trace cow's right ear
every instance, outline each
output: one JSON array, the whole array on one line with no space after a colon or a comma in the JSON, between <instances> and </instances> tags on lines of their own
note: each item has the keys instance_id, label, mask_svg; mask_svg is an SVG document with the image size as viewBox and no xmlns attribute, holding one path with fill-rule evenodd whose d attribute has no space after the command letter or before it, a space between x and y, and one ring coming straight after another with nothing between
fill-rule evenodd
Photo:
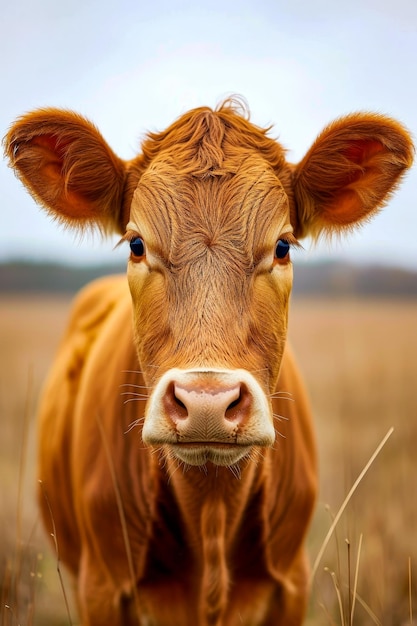
<instances>
[{"instance_id":1,"label":"cow's right ear","mask_svg":"<svg viewBox=\"0 0 417 626\"><path fill-rule=\"evenodd\" d=\"M124 232L124 225L122 221L122 205L124 184L126 175L125 163L113 153L95 126L84 118L72 112L49 108L35 111L21 117L13 125L4 139L5 152L10 164L36 201L45 207L47 211L66 225L83 229L87 225L97 226L104 232Z\"/></svg>"}]
</instances>

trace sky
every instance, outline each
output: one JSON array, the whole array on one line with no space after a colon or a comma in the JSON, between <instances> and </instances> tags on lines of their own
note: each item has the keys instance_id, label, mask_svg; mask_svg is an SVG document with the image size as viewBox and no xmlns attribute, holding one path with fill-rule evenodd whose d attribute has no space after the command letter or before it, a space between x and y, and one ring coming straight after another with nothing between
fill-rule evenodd
<instances>
[{"instance_id":1,"label":"sky","mask_svg":"<svg viewBox=\"0 0 417 626\"><path fill-rule=\"evenodd\" d=\"M241 94L249 105L252 121L261 126L274 125L272 133L288 150L288 160L299 162L323 127L339 116L355 111L377 111L398 119L417 137L417 0L213 0L204 3L197 0L18 0L3 4L0 46L0 132L2 136L16 117L38 107L52 106L75 110L93 121L116 153L125 160L133 157L140 149L140 142L147 131L162 130L191 107L206 105L213 107L229 94ZM35 204L3 159L0 163L0 261L8 259L100 264L128 258L126 246L113 251L117 239L102 240L99 235L80 237L58 226ZM354 263L385 264L417 269L417 169L415 165L390 203L372 222L341 241L311 246L307 240L304 251L296 253L301 261L339 259Z\"/></svg>"}]
</instances>

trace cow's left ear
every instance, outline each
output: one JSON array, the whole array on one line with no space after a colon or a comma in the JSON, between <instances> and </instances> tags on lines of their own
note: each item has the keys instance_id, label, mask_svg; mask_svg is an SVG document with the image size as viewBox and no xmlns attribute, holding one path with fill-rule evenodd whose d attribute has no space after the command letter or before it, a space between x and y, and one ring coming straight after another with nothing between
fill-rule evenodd
<instances>
[{"instance_id":1,"label":"cow's left ear","mask_svg":"<svg viewBox=\"0 0 417 626\"><path fill-rule=\"evenodd\" d=\"M82 228L88 225L98 226L104 232L124 232L121 216L124 184L126 173L125 163L114 154L94 125L84 118L70 111L54 109L41 109L23 116L16 121L4 139L5 152L11 165L36 201L40 203L50 213L66 225Z\"/></svg>"},{"instance_id":2,"label":"cow's left ear","mask_svg":"<svg viewBox=\"0 0 417 626\"><path fill-rule=\"evenodd\" d=\"M384 116L376 114L365 113L351 115L337 120L322 132L304 158L294 169L293 179L298 223L295 227L297 238L309 235L316 237L322 233L341 232L369 218L385 203L398 184L405 171L412 163L414 150L409 133L396 121Z\"/></svg>"}]
</instances>

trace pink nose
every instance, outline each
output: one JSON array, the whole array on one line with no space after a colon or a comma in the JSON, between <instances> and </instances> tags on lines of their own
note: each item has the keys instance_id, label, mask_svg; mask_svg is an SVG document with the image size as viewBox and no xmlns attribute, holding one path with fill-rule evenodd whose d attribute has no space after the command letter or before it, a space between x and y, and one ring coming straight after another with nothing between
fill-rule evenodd
<instances>
[{"instance_id":1,"label":"pink nose","mask_svg":"<svg viewBox=\"0 0 417 626\"><path fill-rule=\"evenodd\" d=\"M236 434L240 426L242 426L249 417L251 411L252 397L245 383L237 383L232 386L226 386L217 381L204 380L187 383L183 382L173 381L168 385L163 400L166 418L173 423L176 431L179 435L190 440L209 441L218 441L227 439Z\"/></svg>"}]
</instances>

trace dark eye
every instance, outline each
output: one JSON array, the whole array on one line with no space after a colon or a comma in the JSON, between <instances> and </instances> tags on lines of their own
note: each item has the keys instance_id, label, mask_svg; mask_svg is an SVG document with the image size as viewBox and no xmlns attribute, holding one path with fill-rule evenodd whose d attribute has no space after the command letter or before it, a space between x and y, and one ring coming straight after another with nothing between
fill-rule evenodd
<instances>
[{"instance_id":1,"label":"dark eye","mask_svg":"<svg viewBox=\"0 0 417 626\"><path fill-rule=\"evenodd\" d=\"M139 257L143 256L145 253L145 245L143 239L140 237L134 237L130 242L130 247L131 251L134 256Z\"/></svg>"},{"instance_id":2,"label":"dark eye","mask_svg":"<svg viewBox=\"0 0 417 626\"><path fill-rule=\"evenodd\" d=\"M290 245L287 241L283 239L279 239L276 245L275 252L275 258L280 259L281 259L285 258L288 254L290 249Z\"/></svg>"}]
</instances>

